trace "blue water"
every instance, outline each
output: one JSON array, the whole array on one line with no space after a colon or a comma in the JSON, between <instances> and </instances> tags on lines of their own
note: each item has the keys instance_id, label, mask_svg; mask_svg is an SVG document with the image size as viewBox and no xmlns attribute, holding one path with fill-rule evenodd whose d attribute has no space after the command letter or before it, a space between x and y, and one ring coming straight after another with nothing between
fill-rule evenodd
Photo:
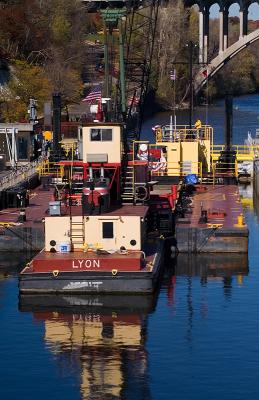
<instances>
[{"instance_id":1,"label":"blue water","mask_svg":"<svg viewBox=\"0 0 259 400\"><path fill-rule=\"evenodd\" d=\"M259 126L259 94L254 95L246 95L234 98L233 103L233 143L238 144L242 144L250 131L253 137L255 135L255 131ZM225 109L224 100L220 100L206 110L206 107L199 107L194 110L193 117L193 123L198 119L200 119L204 125L206 123L214 127L214 140L215 144L220 144L224 143L224 123ZM172 112L162 112L155 115L150 119L144 123L142 131L142 139L146 138L151 141L154 141L154 137L151 127L157 125L169 124ZM177 124L188 124L189 118L188 110L176 110L176 118Z\"/></svg>"},{"instance_id":2,"label":"blue water","mask_svg":"<svg viewBox=\"0 0 259 400\"><path fill-rule=\"evenodd\" d=\"M45 305L42 299L35 299L30 303L18 298L17 274L26 261L19 256L0 257L0 399L7 400L58 400L96 399L155 400L165 399L186 400L256 400L259 395L259 250L258 242L259 232L258 218L254 210L258 209L258 199L254 199L254 208L245 209L246 221L250 230L249 257L219 256L195 258L179 257L177 261L171 259L166 266L162 286L157 296L146 302L133 296L128 299L128 307L123 307L118 298L109 298L113 305L104 307L108 300L95 296L82 305L70 307L71 299L68 295L63 299L66 307L57 305L57 298ZM234 101L239 107L235 114L243 114L236 134L243 132L245 138L248 128L256 127L258 96L245 96ZM220 102L214 109L223 110ZM220 118L215 110L214 119Z\"/></svg>"}]
</instances>

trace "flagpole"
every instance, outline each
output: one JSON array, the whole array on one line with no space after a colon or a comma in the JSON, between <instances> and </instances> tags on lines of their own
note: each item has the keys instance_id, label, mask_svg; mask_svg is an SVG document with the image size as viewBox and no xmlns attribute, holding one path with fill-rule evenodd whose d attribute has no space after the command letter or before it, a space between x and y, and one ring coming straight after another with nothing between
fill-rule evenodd
<instances>
[{"instance_id":1,"label":"flagpole","mask_svg":"<svg viewBox=\"0 0 259 400\"><path fill-rule=\"evenodd\" d=\"M171 114L170 119L170 142L172 140L173 134L173 118Z\"/></svg>"},{"instance_id":2,"label":"flagpole","mask_svg":"<svg viewBox=\"0 0 259 400\"><path fill-rule=\"evenodd\" d=\"M173 80L173 106L174 124L174 128L176 131L176 70L174 67L174 69L170 71L170 78L172 82ZM170 125L171 133L172 135L172 117L171 119Z\"/></svg>"},{"instance_id":3,"label":"flagpole","mask_svg":"<svg viewBox=\"0 0 259 400\"><path fill-rule=\"evenodd\" d=\"M174 99L174 121L175 131L176 129L176 72L174 68L174 78L175 76L174 83L174 91L173 95Z\"/></svg>"}]
</instances>

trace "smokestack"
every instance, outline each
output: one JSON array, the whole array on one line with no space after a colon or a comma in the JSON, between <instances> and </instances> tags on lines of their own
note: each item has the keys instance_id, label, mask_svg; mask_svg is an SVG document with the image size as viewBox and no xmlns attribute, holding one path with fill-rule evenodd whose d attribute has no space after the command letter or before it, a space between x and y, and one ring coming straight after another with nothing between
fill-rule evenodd
<instances>
[{"instance_id":1,"label":"smokestack","mask_svg":"<svg viewBox=\"0 0 259 400\"><path fill-rule=\"evenodd\" d=\"M228 94L227 94L225 98L225 148L227 151L231 149L232 144L233 130L233 96Z\"/></svg>"},{"instance_id":2,"label":"smokestack","mask_svg":"<svg viewBox=\"0 0 259 400\"><path fill-rule=\"evenodd\" d=\"M60 93L54 93L53 96L53 149L54 157L57 158L60 156L60 146L59 142L61 141L61 97Z\"/></svg>"}]
</instances>

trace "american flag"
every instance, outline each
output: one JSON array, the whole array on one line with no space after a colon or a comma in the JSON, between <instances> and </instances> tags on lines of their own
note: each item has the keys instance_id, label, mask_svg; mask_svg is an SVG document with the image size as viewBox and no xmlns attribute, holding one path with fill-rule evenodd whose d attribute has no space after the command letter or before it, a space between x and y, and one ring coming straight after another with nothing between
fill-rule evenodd
<instances>
[{"instance_id":1,"label":"american flag","mask_svg":"<svg viewBox=\"0 0 259 400\"><path fill-rule=\"evenodd\" d=\"M173 81L177 80L176 79L176 70L174 69L170 71L170 79Z\"/></svg>"},{"instance_id":2,"label":"american flag","mask_svg":"<svg viewBox=\"0 0 259 400\"><path fill-rule=\"evenodd\" d=\"M102 93L101 92L101 86L99 85L94 87L93 87L88 94L82 101L83 102L91 102L95 100L100 100L101 98Z\"/></svg>"},{"instance_id":3,"label":"american flag","mask_svg":"<svg viewBox=\"0 0 259 400\"><path fill-rule=\"evenodd\" d=\"M140 100L140 99L136 94L135 96L133 95L129 97L128 100L128 106L134 106L139 104Z\"/></svg>"}]
</instances>

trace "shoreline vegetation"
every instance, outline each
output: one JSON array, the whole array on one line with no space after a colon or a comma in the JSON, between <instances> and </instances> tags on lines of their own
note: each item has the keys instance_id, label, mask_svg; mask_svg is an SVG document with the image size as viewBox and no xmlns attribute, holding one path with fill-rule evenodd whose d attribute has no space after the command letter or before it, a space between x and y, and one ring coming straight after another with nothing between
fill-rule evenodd
<instances>
[{"instance_id":1,"label":"shoreline vegetation","mask_svg":"<svg viewBox=\"0 0 259 400\"><path fill-rule=\"evenodd\" d=\"M57 91L62 93L62 100L64 108L72 104L80 103L84 93L85 82L84 77L88 70L96 68L87 59L87 47L103 43L103 25L100 15L88 13L86 5L76 0L14 0L0 1L0 118L0 122L25 121L29 118L27 111L30 98L36 98L39 115L43 112L44 102L50 101L53 92ZM149 102L154 102L154 108L162 110L173 110L175 106L181 109L188 108L188 90L189 82L188 49L186 45L190 40L198 44L198 11L196 7L185 9L182 0L169 0L166 6L159 7L156 35L154 46L154 57L150 79L151 89L155 94ZM259 43L255 42L236 56L210 81L205 90L193 103L200 104L212 103L214 99L222 98L226 92L232 92L234 96L259 92L259 60L256 56L259 52ZM218 53L219 22L216 18L210 20L209 60ZM229 45L238 40L239 30L239 18L229 17ZM144 52L145 43L139 43L138 38L133 36L131 45ZM193 75L198 71L198 50L196 46L193 55L194 64ZM249 32L259 27L258 21L248 21ZM175 81L170 80L170 72L174 68L176 73Z\"/></svg>"}]
</instances>

